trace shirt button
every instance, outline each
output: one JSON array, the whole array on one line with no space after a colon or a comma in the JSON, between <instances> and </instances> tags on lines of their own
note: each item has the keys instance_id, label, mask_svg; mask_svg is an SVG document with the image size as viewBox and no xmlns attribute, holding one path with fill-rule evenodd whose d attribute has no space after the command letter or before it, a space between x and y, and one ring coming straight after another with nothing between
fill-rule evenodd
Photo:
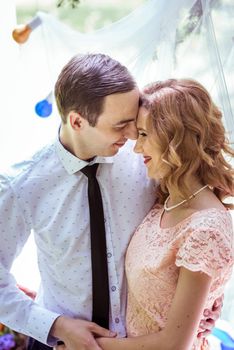
<instances>
[{"instance_id":1,"label":"shirt button","mask_svg":"<svg viewBox=\"0 0 234 350\"><path fill-rule=\"evenodd\" d=\"M112 291L115 291L116 289L115 285L114 287L113 285L111 288Z\"/></svg>"},{"instance_id":2,"label":"shirt button","mask_svg":"<svg viewBox=\"0 0 234 350\"><path fill-rule=\"evenodd\" d=\"M112 254L111 253L107 253L107 257L110 258L112 257Z\"/></svg>"},{"instance_id":3,"label":"shirt button","mask_svg":"<svg viewBox=\"0 0 234 350\"><path fill-rule=\"evenodd\" d=\"M117 325L120 321L119 318L116 317L115 319L115 323L117 323Z\"/></svg>"}]
</instances>

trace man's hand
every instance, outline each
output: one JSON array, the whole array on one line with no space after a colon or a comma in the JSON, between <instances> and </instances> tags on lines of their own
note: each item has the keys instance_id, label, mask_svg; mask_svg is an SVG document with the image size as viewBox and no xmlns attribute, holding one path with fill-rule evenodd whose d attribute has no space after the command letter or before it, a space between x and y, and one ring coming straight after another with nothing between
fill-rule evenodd
<instances>
[{"instance_id":1,"label":"man's hand","mask_svg":"<svg viewBox=\"0 0 234 350\"><path fill-rule=\"evenodd\" d=\"M95 323L83 320L78 319L74 319L64 316L59 316L55 321L51 329L50 334L64 342L64 345L60 345L56 347L56 349L63 350L63 349L70 350L101 350L96 341L95 337L99 336L106 337L115 337L116 334L106 329L99 326Z\"/></svg>"},{"instance_id":2,"label":"man's hand","mask_svg":"<svg viewBox=\"0 0 234 350\"><path fill-rule=\"evenodd\" d=\"M213 328L214 328L216 320L220 317L221 311L223 304L224 295L222 295L222 296L216 299L211 310L209 309L205 309L203 315L204 315L204 319L201 320L197 337L199 338L201 337L205 337L211 333Z\"/></svg>"}]
</instances>

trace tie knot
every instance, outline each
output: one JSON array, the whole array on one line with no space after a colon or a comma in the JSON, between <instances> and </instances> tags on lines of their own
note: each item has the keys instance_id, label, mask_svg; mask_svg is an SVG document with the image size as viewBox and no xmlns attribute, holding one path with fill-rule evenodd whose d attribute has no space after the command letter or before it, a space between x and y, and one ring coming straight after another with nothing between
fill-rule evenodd
<instances>
[{"instance_id":1,"label":"tie knot","mask_svg":"<svg viewBox=\"0 0 234 350\"><path fill-rule=\"evenodd\" d=\"M80 171L89 178L97 177L96 176L97 169L99 164L97 163L96 163L92 165L88 165L82 169Z\"/></svg>"}]
</instances>

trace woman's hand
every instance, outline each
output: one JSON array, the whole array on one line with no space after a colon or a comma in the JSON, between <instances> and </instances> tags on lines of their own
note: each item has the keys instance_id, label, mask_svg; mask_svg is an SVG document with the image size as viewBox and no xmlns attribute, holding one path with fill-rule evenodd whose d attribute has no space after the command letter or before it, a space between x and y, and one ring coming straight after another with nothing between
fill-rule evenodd
<instances>
[{"instance_id":1,"label":"woman's hand","mask_svg":"<svg viewBox=\"0 0 234 350\"><path fill-rule=\"evenodd\" d=\"M34 300L35 299L37 294L36 291L30 289L24 286L17 284L17 287L28 296L32 299Z\"/></svg>"},{"instance_id":2,"label":"woman's hand","mask_svg":"<svg viewBox=\"0 0 234 350\"><path fill-rule=\"evenodd\" d=\"M211 310L209 309L205 309L203 313L204 317L201 321L199 327L198 335L197 336L198 338L203 337L205 337L211 333L215 325L215 323L220 316L223 304L224 294L223 295L216 299Z\"/></svg>"}]
</instances>

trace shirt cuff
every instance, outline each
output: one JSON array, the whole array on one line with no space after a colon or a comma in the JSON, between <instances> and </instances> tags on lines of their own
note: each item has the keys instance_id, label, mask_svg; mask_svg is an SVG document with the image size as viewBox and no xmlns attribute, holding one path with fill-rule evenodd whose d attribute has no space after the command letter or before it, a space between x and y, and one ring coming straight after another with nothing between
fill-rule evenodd
<instances>
[{"instance_id":1,"label":"shirt cuff","mask_svg":"<svg viewBox=\"0 0 234 350\"><path fill-rule=\"evenodd\" d=\"M30 336L36 339L41 342L50 346L54 346L58 343L57 342L58 339L54 337L49 334L51 328L55 320L61 315L41 307L37 305L32 308L28 321L27 329Z\"/></svg>"}]
</instances>

